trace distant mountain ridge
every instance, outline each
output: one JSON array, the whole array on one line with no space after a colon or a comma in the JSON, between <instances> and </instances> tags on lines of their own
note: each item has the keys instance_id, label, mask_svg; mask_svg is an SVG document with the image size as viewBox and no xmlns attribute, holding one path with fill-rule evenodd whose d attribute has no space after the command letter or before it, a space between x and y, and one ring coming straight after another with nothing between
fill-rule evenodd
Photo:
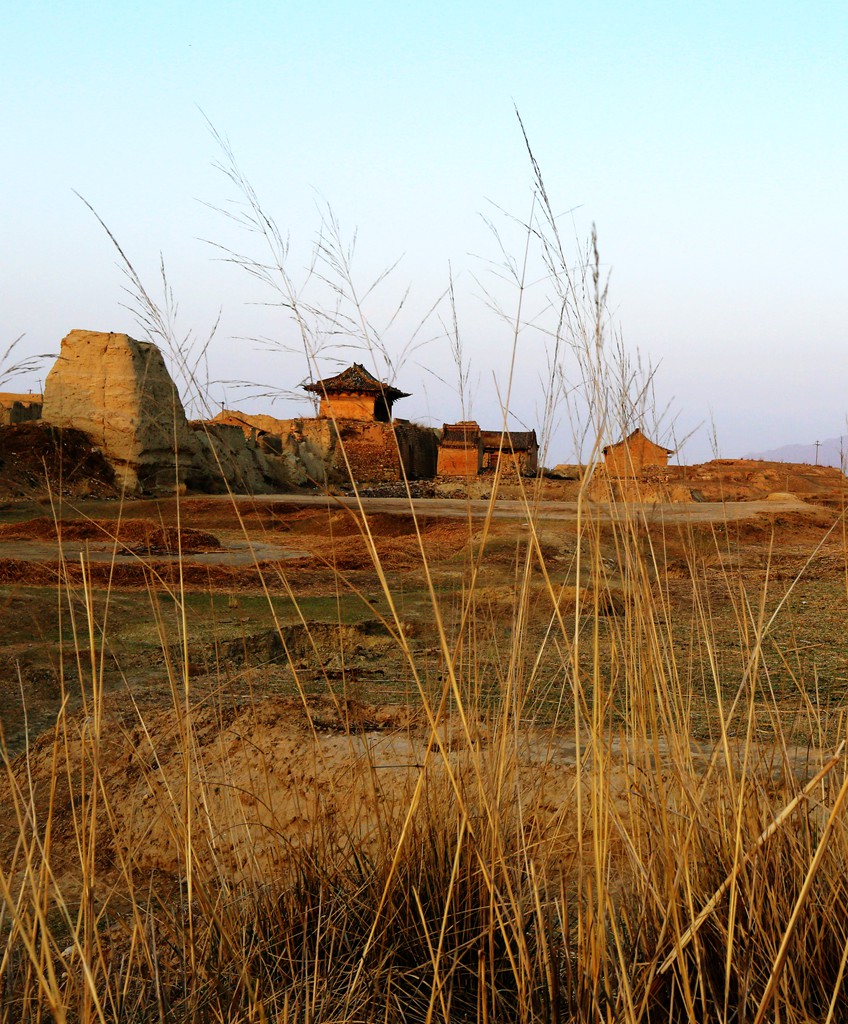
<instances>
[{"instance_id":1,"label":"distant mountain ridge","mask_svg":"<svg viewBox=\"0 0 848 1024\"><path fill-rule=\"evenodd\" d=\"M767 451L747 454L744 458L768 461L809 464L842 468L848 465L848 434L823 440L819 444L817 457L815 444L791 444Z\"/></svg>"}]
</instances>

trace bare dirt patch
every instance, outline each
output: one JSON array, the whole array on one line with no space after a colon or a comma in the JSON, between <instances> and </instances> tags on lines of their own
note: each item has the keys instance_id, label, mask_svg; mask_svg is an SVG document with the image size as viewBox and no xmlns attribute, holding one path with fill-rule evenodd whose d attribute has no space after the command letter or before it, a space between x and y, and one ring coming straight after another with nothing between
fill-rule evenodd
<instances>
[{"instance_id":1,"label":"bare dirt patch","mask_svg":"<svg viewBox=\"0 0 848 1024\"><path fill-rule=\"evenodd\" d=\"M40 517L22 522L0 525L0 541L23 540L38 540L50 542L75 541L91 541L112 543L136 554L186 554L221 549L221 542L214 534L189 527L168 526L146 519L107 520L103 519L55 519Z\"/></svg>"},{"instance_id":2,"label":"bare dirt patch","mask_svg":"<svg viewBox=\"0 0 848 1024\"><path fill-rule=\"evenodd\" d=\"M137 875L179 877L185 823L186 728L190 731L193 766L191 804L193 839L200 869L224 874L234 881L267 879L280 869L283 859L312 843L322 833L365 854L386 837L380 833L407 803L420 773L426 769L431 787L449 792L443 760L426 755L428 733L421 714L410 708L329 699L266 698L223 707L200 707L185 721L171 709L146 716L143 727L115 709L104 718L97 740L102 768L102 798L112 811L99 819L96 841L101 897L122 877L118 865L129 864ZM51 864L64 897L73 899L82 887L76 844L61 841L73 835L79 788L94 738L91 721L82 717L69 723L70 742L57 744L51 731L12 766L12 781L0 782L0 804L9 806L12 785L32 785L32 803L36 821L50 809L56 857ZM571 741L527 734L521 769L535 784L540 827L556 819L575 787L574 747ZM475 732L471 745L457 722L441 729L453 764L487 747L485 730ZM18 825L7 820L0 824L0 863L7 872L13 868Z\"/></svg>"}]
</instances>

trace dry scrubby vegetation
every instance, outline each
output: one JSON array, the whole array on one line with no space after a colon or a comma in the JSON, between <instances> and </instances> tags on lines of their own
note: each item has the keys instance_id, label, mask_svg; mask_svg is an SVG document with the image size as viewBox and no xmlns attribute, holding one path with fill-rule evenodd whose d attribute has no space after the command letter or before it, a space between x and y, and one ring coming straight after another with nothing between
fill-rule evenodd
<instances>
[{"instance_id":1,"label":"dry scrubby vegetation","mask_svg":"<svg viewBox=\"0 0 848 1024\"><path fill-rule=\"evenodd\" d=\"M846 562L841 513L830 511L806 549L774 551L775 520L754 525L755 539L733 524L667 525L643 507L622 505L608 518L581 493L567 541L545 522L538 481L526 483L521 528L501 529L494 518L498 479L485 516L430 523L411 506L402 521L340 511L325 524L325 539L291 562L260 559L225 582L233 608L250 593L264 607L288 692L272 694L234 649L215 648L201 686L196 665L197 592L207 585L210 606L224 580L191 563L183 545L213 549L216 532L192 535L184 522L193 500L180 501L171 527L131 513L61 526L64 538L112 540L114 558L97 564L82 560L6 564L3 579L54 586L59 641L70 634L70 652L58 664L59 712L54 725L5 762L0 833L0 1021L122 1022L684 1022L842 1021L848 1017L848 850L844 705L823 687L815 661L803 656L796 596L823 557L844 601ZM604 363L605 297L594 261L575 279L567 264L537 168L538 219L531 226L559 313L552 347L571 345L587 383L585 437L644 414L650 391L623 361ZM159 649L157 698L146 701L112 647L113 619L128 588L140 588ZM351 694L345 652L355 643L404 679L407 700L379 701L365 688ZM250 543L297 531L302 509L234 504L229 519ZM348 599L356 599L378 631L367 643L348 619ZM4 527L6 538L41 539L52 530L42 522ZM308 609L319 598L337 609L337 621L316 623ZM127 685L118 695L105 684L117 671ZM295 292L280 263L284 295ZM154 556L184 553L163 567ZM460 376L468 375L456 335ZM524 298L526 266L515 282Z\"/></svg>"},{"instance_id":2,"label":"dry scrubby vegetation","mask_svg":"<svg viewBox=\"0 0 848 1024\"><path fill-rule=\"evenodd\" d=\"M587 502L565 548L554 543L530 487L524 527L499 528L494 520L449 522L450 546L422 555L418 570L433 627L425 648L393 604L390 570L380 563L381 545L406 537L405 574L418 539L415 515L369 519L341 509L329 516L345 549L354 537L372 553L371 573L352 579L325 566L342 590L370 579L382 629L371 654L405 666L414 693L404 706L352 698L331 671L328 644L350 642L350 627L278 626L279 654L293 679L293 696L279 697L223 682L196 689L189 645L191 605L177 578L170 593L149 580L151 616L160 618L169 696L152 707L104 693L104 656L109 628L109 588L96 593L85 567L61 577L58 598L74 624L78 662L62 676L67 701L56 724L7 765L4 800L1 1020L196 1021L571 1021L841 1020L848 1004L842 985L847 951L844 717L810 679L796 674L794 694L773 690L781 652L771 639L799 581L799 573L752 593L736 545L710 527L687 532L645 521L646 509L622 506L611 522ZM731 681L714 640L722 598L736 620L739 664ZM142 519L111 525L117 551L152 532ZM64 522L65 536L101 536L111 528L104 520ZM4 528L11 536L46 534L37 520ZM286 575L252 567L276 591ZM826 536L830 560L842 549L833 531ZM306 689L310 669L325 676L322 687ZM455 583L449 594L439 573L448 565ZM248 512L273 527L278 512ZM305 512L291 508L288 532ZM686 602L670 596L686 581Z\"/></svg>"}]
</instances>

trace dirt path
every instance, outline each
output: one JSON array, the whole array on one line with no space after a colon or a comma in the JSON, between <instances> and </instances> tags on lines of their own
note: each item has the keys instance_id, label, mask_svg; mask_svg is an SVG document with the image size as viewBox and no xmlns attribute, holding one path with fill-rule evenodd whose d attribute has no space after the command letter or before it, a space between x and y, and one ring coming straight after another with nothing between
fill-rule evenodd
<instances>
[{"instance_id":1,"label":"dirt path","mask_svg":"<svg viewBox=\"0 0 848 1024\"><path fill-rule=\"evenodd\" d=\"M655 522L721 522L746 520L764 513L773 514L789 511L812 510L812 506L794 496L741 502L633 503L612 506L588 501L579 514L577 502L547 501L538 504L537 513L541 520L575 522L580 514L584 517L596 517L605 522L620 522L635 518ZM345 508L355 509L361 506L366 513L408 513L412 507L416 514L436 517L484 519L489 512L490 501L434 498L363 498L358 500L353 497L297 494L248 497L211 496L202 500L213 502L235 502L241 504L285 503L304 507ZM519 500L502 499L495 502L492 514L495 519L527 520L527 506Z\"/></svg>"}]
</instances>

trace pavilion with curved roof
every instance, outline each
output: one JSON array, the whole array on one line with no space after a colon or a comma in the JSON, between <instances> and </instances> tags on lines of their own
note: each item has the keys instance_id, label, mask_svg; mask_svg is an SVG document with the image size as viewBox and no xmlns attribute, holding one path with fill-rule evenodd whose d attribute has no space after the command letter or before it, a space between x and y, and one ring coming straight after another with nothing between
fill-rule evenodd
<instances>
[{"instance_id":1,"label":"pavilion with curved roof","mask_svg":"<svg viewBox=\"0 0 848 1024\"><path fill-rule=\"evenodd\" d=\"M338 419L373 421L388 423L392 420L392 407L394 402L410 395L386 383L379 380L361 364L354 363L339 374L301 386L304 390L320 397L319 417Z\"/></svg>"}]
</instances>

